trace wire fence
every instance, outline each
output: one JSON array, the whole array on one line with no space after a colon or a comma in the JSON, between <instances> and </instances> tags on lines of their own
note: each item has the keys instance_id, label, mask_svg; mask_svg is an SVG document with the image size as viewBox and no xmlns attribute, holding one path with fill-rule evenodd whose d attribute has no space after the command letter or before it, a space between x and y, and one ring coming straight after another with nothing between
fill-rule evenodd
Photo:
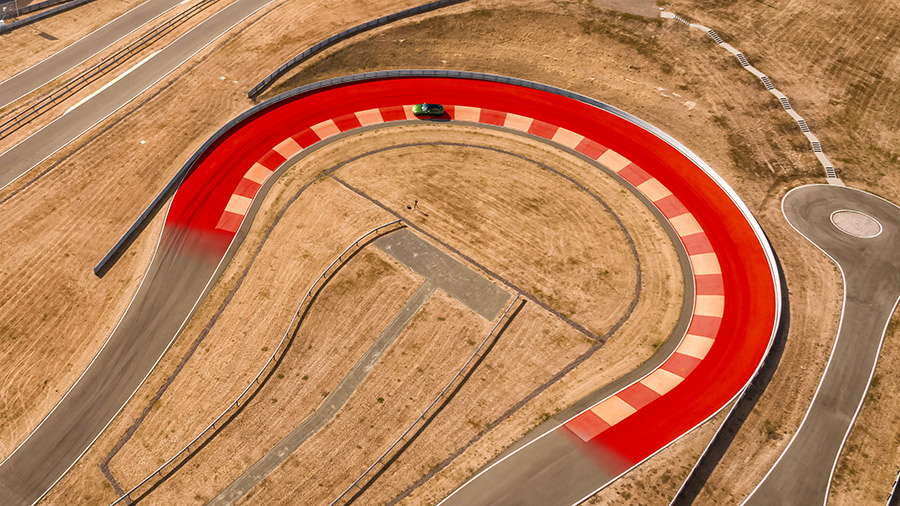
<instances>
[{"instance_id":1,"label":"wire fence","mask_svg":"<svg viewBox=\"0 0 900 506\"><path fill-rule=\"evenodd\" d=\"M202 0L202 1L162 23L132 42L78 75L70 79L51 92L39 98L31 104L20 108L14 111L12 116L0 123L0 140L7 137L26 124L48 111L58 103L72 96L106 74L110 72L135 55L157 41L200 12L220 0Z\"/></svg>"},{"instance_id":2,"label":"wire fence","mask_svg":"<svg viewBox=\"0 0 900 506\"><path fill-rule=\"evenodd\" d=\"M333 506L349 504L359 494L375 479L380 471L390 464L403 448L402 444L409 443L419 430L423 429L428 422L443 406L450 397L455 389L476 365L478 360L486 353L487 344L492 338L496 338L512 317L511 310L521 298L521 293L517 293L514 298L489 333L455 375L422 413L382 455L358 478L328 506Z\"/></svg>"},{"instance_id":3,"label":"wire fence","mask_svg":"<svg viewBox=\"0 0 900 506\"><path fill-rule=\"evenodd\" d=\"M302 316L311 304L313 299L336 271L360 249L366 244L368 239L383 232L397 230L405 225L398 219L373 228L358 238L330 263L327 267L312 284L302 299L278 345L254 379L228 407L182 449L151 474L111 504L113 506L122 502L129 503L142 494L147 492L182 464L197 450L206 444L225 423L263 386L265 376L272 373L284 354L290 339L292 329L299 326Z\"/></svg>"},{"instance_id":4,"label":"wire fence","mask_svg":"<svg viewBox=\"0 0 900 506\"><path fill-rule=\"evenodd\" d=\"M353 27L338 33L323 40L310 47L278 68L253 87L248 93L248 97L252 99L267 89L271 84L293 68L330 47L340 42L356 35L390 23L398 20L468 1L469 0L439 0L384 16Z\"/></svg>"}]
</instances>

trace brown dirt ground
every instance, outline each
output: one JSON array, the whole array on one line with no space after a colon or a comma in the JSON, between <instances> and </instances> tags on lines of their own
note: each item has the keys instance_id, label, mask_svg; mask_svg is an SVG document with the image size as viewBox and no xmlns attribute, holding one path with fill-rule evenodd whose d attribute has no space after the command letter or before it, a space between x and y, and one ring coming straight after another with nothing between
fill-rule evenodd
<instances>
[{"instance_id":1,"label":"brown dirt ground","mask_svg":"<svg viewBox=\"0 0 900 506\"><path fill-rule=\"evenodd\" d=\"M522 141L481 129L451 127L419 133L412 129L389 129L370 137L369 146L388 145L390 139L403 138L405 143L422 144L388 151L349 163L338 172L337 176L393 209L402 211L414 223L487 268L532 294L552 308L600 336L623 316L628 307L636 280L636 265L625 237L610 214L589 195L568 182L532 163L508 154L476 148L434 145L430 142L469 143L478 146L486 146L528 156ZM416 199L424 213L406 212L406 205ZM610 182L603 193L618 198L619 194ZM572 164L575 157L559 157ZM556 169L560 163L550 163Z\"/></svg>"},{"instance_id":2,"label":"brown dirt ground","mask_svg":"<svg viewBox=\"0 0 900 506\"><path fill-rule=\"evenodd\" d=\"M100 124L93 135L66 148L34 170L35 175L62 160L66 161L38 179L25 176L0 193L1 209L3 215L0 272L3 287L26 287L2 291L0 301L4 330L0 335L0 349L12 350L0 356L0 368L8 379L0 391L3 417L0 442L4 457L35 427L89 363L124 310L142 276L158 237L158 229L149 228L125 259L101 281L90 270L197 147L218 128L247 107L244 87L217 78L225 74L243 83L259 78L260 68L272 69L284 61L286 48L280 46L282 53L265 52L237 57L219 53L198 72L190 74L191 64L155 86L149 96L164 89L163 96L154 100L155 107L142 108L143 100L130 105ZM264 9L244 23L245 27L262 18L263 28L239 40L265 46L288 34L299 45L308 45L332 33L336 26L348 26L408 5L388 1L378 4L370 2L348 4L346 12L334 8L335 19L321 26L301 22L320 12L321 4L287 4L274 16ZM226 39L195 56L194 66L222 47L229 47ZM201 88L217 98L200 104L191 94ZM59 339L60 329L66 329L65 339Z\"/></svg>"},{"instance_id":3,"label":"brown dirt ground","mask_svg":"<svg viewBox=\"0 0 900 506\"><path fill-rule=\"evenodd\" d=\"M488 333L492 325L458 301L438 290L417 314L337 416L302 446L277 470L264 481L266 485L274 482L291 483L289 488L263 486L264 491L246 502L261 504L326 504L332 500L382 454L424 410L451 379Z\"/></svg>"},{"instance_id":4,"label":"brown dirt ground","mask_svg":"<svg viewBox=\"0 0 900 506\"><path fill-rule=\"evenodd\" d=\"M247 386L277 346L303 294L321 272L356 237L348 238L342 246L328 239L312 244L310 237L328 237L334 228L354 224L344 214L356 215L368 224L376 214L360 199L349 199L338 185L328 182L316 185L293 206L278 234L271 237L262 259L248 275L248 281L230 302L235 308L224 314L197 352L129 442L111 463L111 471L126 488L130 488L182 448ZM294 428L294 421L305 418L340 381L421 282L421 278L370 247L355 257L330 281L301 326L298 336L277 372L282 375L272 379L258 395L259 401L246 409L234 423L209 446L210 452L238 455L232 434L242 434L238 442L263 452ZM239 467L260 457L250 451L246 457L232 462ZM202 407L195 406L197 397L205 399ZM269 425L262 434L257 428ZM250 443L255 436L263 440ZM202 455L194 460L200 465Z\"/></svg>"},{"instance_id":5,"label":"brown dirt ground","mask_svg":"<svg viewBox=\"0 0 900 506\"><path fill-rule=\"evenodd\" d=\"M509 2L501 23L492 22L494 2L482 1L389 27L312 61L288 86L347 73L420 63L426 67L446 66L508 74L557 85L593 96L633 113L671 133L717 169L756 213L781 257L790 289L793 327L777 374L709 483L699 503L725 502L746 495L756 476L769 467L797 423L827 358L836 325L820 315L835 315L840 301L840 281L835 271L806 265L805 259L828 261L788 229L777 206L786 189L822 177L805 139L758 83L704 36L673 22L646 21L564 2L537 5ZM900 183L890 168L897 163L897 38L889 36L898 24L896 7L887 1L855 4L770 1L765 4L741 0L729 2L673 2L671 9L715 28L777 82L823 140L844 181L898 201ZM67 160L65 175L54 169L14 199L17 207L68 196L59 183L68 176L92 189L91 197L107 204L102 209L110 223L98 229L92 220L91 243L72 251L89 266L95 258L86 249L113 242L146 199L211 132L247 106L239 88L217 81L224 71L243 82L252 81L346 21L340 15L330 24L281 22L310 19L292 2L260 13L244 25L260 20L228 43L215 44L199 57L203 62L143 108L135 104L104 123L105 128L133 110L139 110ZM58 294L71 285L54 280L42 281L36 301ZM38 363L58 363L65 351L43 348ZM159 369L166 370L190 340L181 338ZM96 192L98 181L115 185L120 202ZM894 460L893 448L879 447L868 453L870 459ZM123 141L146 133L150 143L145 149ZM120 179L111 181L93 167L117 168ZM96 349L101 341L80 339L72 349ZM71 384L70 379L40 371L59 385ZM84 474L82 462L60 485ZM177 91L203 89L203 100ZM110 307L103 310L114 320L122 309ZM364 20L374 15L372 6L359 10ZM53 158L45 166L73 152L74 146ZM128 406L120 418L134 417L135 408ZM15 374L38 366L16 365ZM879 368L896 369L895 363L883 361ZM124 430L118 419L108 432ZM80 206L65 202L70 212L79 212ZM2 274L22 280L5 266ZM0 207L7 214L13 204L8 202ZM178 72L158 89L182 76ZM385 1L384 12L396 10ZM834 34L859 34L841 39Z\"/></svg>"}]
</instances>

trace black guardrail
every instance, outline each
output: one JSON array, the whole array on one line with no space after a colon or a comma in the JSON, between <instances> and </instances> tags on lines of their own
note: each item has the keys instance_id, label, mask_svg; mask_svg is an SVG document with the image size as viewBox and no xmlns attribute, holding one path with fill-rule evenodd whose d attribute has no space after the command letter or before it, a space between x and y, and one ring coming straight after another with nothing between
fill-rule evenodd
<instances>
[{"instance_id":1,"label":"black guardrail","mask_svg":"<svg viewBox=\"0 0 900 506\"><path fill-rule=\"evenodd\" d=\"M305 85L273 97L249 109L223 126L215 133L195 152L191 156L117 242L93 269L96 276L102 276L122 254L145 227L162 205L173 193L207 150L237 126L257 114L284 101L327 88L364 81L391 78L416 77L442 77L459 78L506 83L549 92L575 99L602 108L610 108L606 104L586 96L555 87L512 77L466 71L409 69L378 71L337 77Z\"/></svg>"},{"instance_id":2,"label":"black guardrail","mask_svg":"<svg viewBox=\"0 0 900 506\"><path fill-rule=\"evenodd\" d=\"M78 75L70 79L51 92L41 97L29 105L17 110L10 118L0 122L0 139L4 138L47 111L59 102L68 98L95 80L113 70L139 52L145 49L218 0L204 0L148 31L139 38Z\"/></svg>"},{"instance_id":3,"label":"black guardrail","mask_svg":"<svg viewBox=\"0 0 900 506\"><path fill-rule=\"evenodd\" d=\"M49 0L32 6L28 6L18 9L18 14L35 11L58 3L67 2L62 5L57 6L29 17L17 19L18 20L0 25L0 34L8 32L15 29L68 10L95 1L93 0ZM36 6L46 4L39 7Z\"/></svg>"},{"instance_id":4,"label":"black guardrail","mask_svg":"<svg viewBox=\"0 0 900 506\"><path fill-rule=\"evenodd\" d=\"M248 97L252 99L267 89L271 84L293 68L330 47L340 42L356 35L401 19L407 18L415 15L468 1L469 0L438 0L378 18L345 30L329 37L313 45L275 70L252 88L248 93Z\"/></svg>"}]
</instances>

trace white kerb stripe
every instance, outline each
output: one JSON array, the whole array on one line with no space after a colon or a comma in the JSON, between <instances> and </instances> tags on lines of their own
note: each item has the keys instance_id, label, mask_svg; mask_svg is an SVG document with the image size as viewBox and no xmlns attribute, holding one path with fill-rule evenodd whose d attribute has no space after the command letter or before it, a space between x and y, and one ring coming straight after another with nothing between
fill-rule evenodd
<instances>
[{"instance_id":1,"label":"white kerb stripe","mask_svg":"<svg viewBox=\"0 0 900 506\"><path fill-rule=\"evenodd\" d=\"M283 141L273 148L277 153L286 159L290 159L290 158L303 149L301 147L293 138L289 137Z\"/></svg>"},{"instance_id":2,"label":"white kerb stripe","mask_svg":"<svg viewBox=\"0 0 900 506\"><path fill-rule=\"evenodd\" d=\"M233 194L230 199L224 211L244 216L252 203L251 198L235 194Z\"/></svg>"},{"instance_id":3,"label":"white kerb stripe","mask_svg":"<svg viewBox=\"0 0 900 506\"><path fill-rule=\"evenodd\" d=\"M581 135L563 128L559 128L554 135L551 140L564 146L574 149L585 137Z\"/></svg>"},{"instance_id":4,"label":"white kerb stripe","mask_svg":"<svg viewBox=\"0 0 900 506\"><path fill-rule=\"evenodd\" d=\"M457 120L464 121L479 122L480 118L481 108L466 106L460 106L456 105L458 106L454 106L454 119Z\"/></svg>"},{"instance_id":5,"label":"white kerb stripe","mask_svg":"<svg viewBox=\"0 0 900 506\"><path fill-rule=\"evenodd\" d=\"M620 171L631 163L629 160L611 149L607 149L597 160L603 165L615 172L619 172Z\"/></svg>"},{"instance_id":6,"label":"white kerb stripe","mask_svg":"<svg viewBox=\"0 0 900 506\"><path fill-rule=\"evenodd\" d=\"M686 213L669 219L669 221L679 236L682 237L702 232L704 231L691 213Z\"/></svg>"},{"instance_id":7,"label":"white kerb stripe","mask_svg":"<svg viewBox=\"0 0 900 506\"><path fill-rule=\"evenodd\" d=\"M610 425L614 425L634 413L636 409L617 396L611 396L590 410Z\"/></svg>"},{"instance_id":8,"label":"white kerb stripe","mask_svg":"<svg viewBox=\"0 0 900 506\"><path fill-rule=\"evenodd\" d=\"M341 133L339 129L332 119L327 120L312 126L311 128L321 139L325 139L336 134Z\"/></svg>"},{"instance_id":9,"label":"white kerb stripe","mask_svg":"<svg viewBox=\"0 0 900 506\"><path fill-rule=\"evenodd\" d=\"M693 270L695 275L721 274L721 269L714 252L699 254L689 256Z\"/></svg>"},{"instance_id":10,"label":"white kerb stripe","mask_svg":"<svg viewBox=\"0 0 900 506\"><path fill-rule=\"evenodd\" d=\"M724 296L720 295L697 295L694 313L696 315L703 316L722 317L724 312Z\"/></svg>"},{"instance_id":11,"label":"white kerb stripe","mask_svg":"<svg viewBox=\"0 0 900 506\"><path fill-rule=\"evenodd\" d=\"M504 127L526 132L529 130L533 122L532 118L510 113L508 113L504 121Z\"/></svg>"},{"instance_id":12,"label":"white kerb stripe","mask_svg":"<svg viewBox=\"0 0 900 506\"><path fill-rule=\"evenodd\" d=\"M244 177L245 178L257 184L263 184L267 179L267 178L274 172L259 163L255 163L247 172Z\"/></svg>"},{"instance_id":13,"label":"white kerb stripe","mask_svg":"<svg viewBox=\"0 0 900 506\"><path fill-rule=\"evenodd\" d=\"M640 381L640 383L661 395L663 395L679 384L683 379L682 377L663 369L659 368Z\"/></svg>"},{"instance_id":14,"label":"white kerb stripe","mask_svg":"<svg viewBox=\"0 0 900 506\"><path fill-rule=\"evenodd\" d=\"M362 126L364 126L381 123L384 121L380 110L376 108L377 109L372 109L361 111L356 112L355 115Z\"/></svg>"},{"instance_id":15,"label":"white kerb stripe","mask_svg":"<svg viewBox=\"0 0 900 506\"><path fill-rule=\"evenodd\" d=\"M676 352L702 360L706 355L714 342L714 339L706 337L687 334L681 344L676 350Z\"/></svg>"},{"instance_id":16,"label":"white kerb stripe","mask_svg":"<svg viewBox=\"0 0 900 506\"><path fill-rule=\"evenodd\" d=\"M653 202L658 201L672 194L664 185L654 178L651 178L646 181L636 186L637 189Z\"/></svg>"}]
</instances>

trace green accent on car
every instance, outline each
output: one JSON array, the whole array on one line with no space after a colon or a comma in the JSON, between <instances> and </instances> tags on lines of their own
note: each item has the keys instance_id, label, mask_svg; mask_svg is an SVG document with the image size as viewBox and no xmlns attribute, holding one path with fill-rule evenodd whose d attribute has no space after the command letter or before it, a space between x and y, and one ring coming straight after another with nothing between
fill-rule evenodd
<instances>
[{"instance_id":1,"label":"green accent on car","mask_svg":"<svg viewBox=\"0 0 900 506\"><path fill-rule=\"evenodd\" d=\"M412 107L412 113L417 116L441 116L445 114L444 107L440 104L423 103L421 104L417 104Z\"/></svg>"}]
</instances>

